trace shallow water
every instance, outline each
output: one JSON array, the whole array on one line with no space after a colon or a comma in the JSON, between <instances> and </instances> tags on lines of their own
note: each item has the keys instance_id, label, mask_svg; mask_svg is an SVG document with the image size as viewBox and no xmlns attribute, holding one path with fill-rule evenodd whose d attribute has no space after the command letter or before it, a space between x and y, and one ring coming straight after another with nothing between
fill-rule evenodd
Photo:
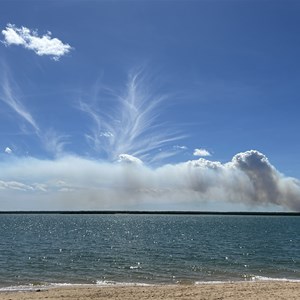
<instances>
[{"instance_id":1,"label":"shallow water","mask_svg":"<svg viewBox=\"0 0 300 300\"><path fill-rule=\"evenodd\" d=\"M91 284L139 283L152 284L194 283L216 281L277 279L282 280L287 279L300 280L300 217L252 216L210 216L178 215L62 215L56 214L10 215L2 214L0 218L0 287L15 286L31 286L54 283Z\"/></svg>"}]
</instances>

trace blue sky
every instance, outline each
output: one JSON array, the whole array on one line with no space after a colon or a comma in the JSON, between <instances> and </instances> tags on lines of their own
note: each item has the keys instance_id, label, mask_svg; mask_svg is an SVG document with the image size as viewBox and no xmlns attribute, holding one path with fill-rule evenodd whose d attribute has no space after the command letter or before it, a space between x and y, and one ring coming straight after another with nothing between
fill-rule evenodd
<instances>
[{"instance_id":1,"label":"blue sky","mask_svg":"<svg viewBox=\"0 0 300 300\"><path fill-rule=\"evenodd\" d=\"M300 5L297 1L26 1L1 1L0 17L1 38L0 51L0 99L0 142L1 156L0 191L3 200L2 209L104 209L108 208L153 209L262 209L299 209L297 202L300 173L298 132L300 49L299 21ZM179 196L165 193L185 180L180 170L189 163L200 164L205 173L197 174L181 188L188 192ZM283 204L268 192L273 183L281 198L293 191L292 204ZM85 171L75 179L62 167L69 168L66 163L72 161L76 172ZM88 166L95 163L92 169L102 170L93 184L85 182L94 172ZM121 204L117 201L126 188L132 190L126 197L135 199ZM246 179L237 187L227 179L239 177L239 171ZM90 201L72 201L80 188L82 197ZM127 171L134 177L129 183L122 178ZM37 165L41 166L41 173L31 174ZM12 42L13 32L23 39ZM240 160L250 165L250 171L240 164ZM240 159L232 160L239 152L243 154ZM219 164L212 172L210 163ZM20 175L20 170L28 168L29 172ZM168 177L168 182L156 184L163 181L164 176ZM111 177L105 175L108 169L112 172ZM132 165L139 165L137 174ZM226 174L233 168L237 168L236 172ZM116 184L115 177L124 182ZM221 176L220 186L215 185ZM100 185L106 192L98 191ZM176 168L173 173L167 168ZM154 199L163 199L157 204ZM144 179L137 184L139 177Z\"/></svg>"}]
</instances>

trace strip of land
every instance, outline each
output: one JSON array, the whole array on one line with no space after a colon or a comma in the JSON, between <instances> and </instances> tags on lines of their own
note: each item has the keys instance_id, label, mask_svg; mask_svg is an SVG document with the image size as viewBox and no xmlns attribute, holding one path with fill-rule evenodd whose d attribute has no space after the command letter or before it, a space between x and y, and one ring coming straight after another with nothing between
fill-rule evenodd
<instances>
[{"instance_id":1,"label":"strip of land","mask_svg":"<svg viewBox=\"0 0 300 300\"><path fill-rule=\"evenodd\" d=\"M72 286L56 288L42 289L37 289L30 291L0 292L0 299L7 300L29 300L45 299L49 300L60 299L69 299L86 300L97 299L106 300L110 299L135 300L144 300L148 299L165 300L172 300L176 299L187 300L227 299L236 300L240 299L247 300L262 299L266 300L287 299L291 300L296 299L300 299L300 282L243 282L241 283L205 284L195 285L179 285L139 286L109 286L105 287L93 286Z\"/></svg>"},{"instance_id":2,"label":"strip of land","mask_svg":"<svg viewBox=\"0 0 300 300\"><path fill-rule=\"evenodd\" d=\"M132 210L128 211L124 210L77 210L73 211L0 211L0 214L74 214L119 214L150 215L225 215L238 216L240 215L245 216L249 215L250 216L300 216L300 212L264 212L234 211L223 212L219 211L142 211Z\"/></svg>"}]
</instances>

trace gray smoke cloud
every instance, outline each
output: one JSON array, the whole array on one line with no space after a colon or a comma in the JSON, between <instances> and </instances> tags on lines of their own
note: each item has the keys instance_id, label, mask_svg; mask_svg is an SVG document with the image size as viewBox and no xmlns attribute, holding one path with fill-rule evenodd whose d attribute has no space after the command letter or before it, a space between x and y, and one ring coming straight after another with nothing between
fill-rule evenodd
<instances>
[{"instance_id":1,"label":"gray smoke cloud","mask_svg":"<svg viewBox=\"0 0 300 300\"><path fill-rule=\"evenodd\" d=\"M255 150L236 154L230 162L224 163L203 159L194 160L175 164L167 164L157 168L150 168L134 157L126 154L121 155L119 161L114 163L94 161L74 156L68 156L55 160L50 161L31 158L19 158L0 163L1 173L0 189L3 196L14 197L9 199L19 199L18 208L37 209L155 209L178 207L188 210L201 209L207 202L225 203L263 209L274 206L285 210L300 211L300 183L297 179L284 176L271 165L266 156ZM12 209L8 202L2 201L1 209Z\"/></svg>"}]
</instances>

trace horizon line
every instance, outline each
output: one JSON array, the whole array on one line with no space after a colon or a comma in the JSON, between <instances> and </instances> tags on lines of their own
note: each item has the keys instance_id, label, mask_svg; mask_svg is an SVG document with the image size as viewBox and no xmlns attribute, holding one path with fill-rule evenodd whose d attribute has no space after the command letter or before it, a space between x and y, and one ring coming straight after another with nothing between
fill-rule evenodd
<instances>
[{"instance_id":1,"label":"horizon line","mask_svg":"<svg viewBox=\"0 0 300 300\"><path fill-rule=\"evenodd\" d=\"M145 214L154 215L231 215L235 215L264 216L300 216L300 212L281 212L283 211L275 212L261 212L255 211L251 212L245 211L191 211L157 210L24 210L16 211L11 210L7 211L0 211L0 214L107 214L105 215L112 214L132 214L141 215Z\"/></svg>"}]
</instances>

